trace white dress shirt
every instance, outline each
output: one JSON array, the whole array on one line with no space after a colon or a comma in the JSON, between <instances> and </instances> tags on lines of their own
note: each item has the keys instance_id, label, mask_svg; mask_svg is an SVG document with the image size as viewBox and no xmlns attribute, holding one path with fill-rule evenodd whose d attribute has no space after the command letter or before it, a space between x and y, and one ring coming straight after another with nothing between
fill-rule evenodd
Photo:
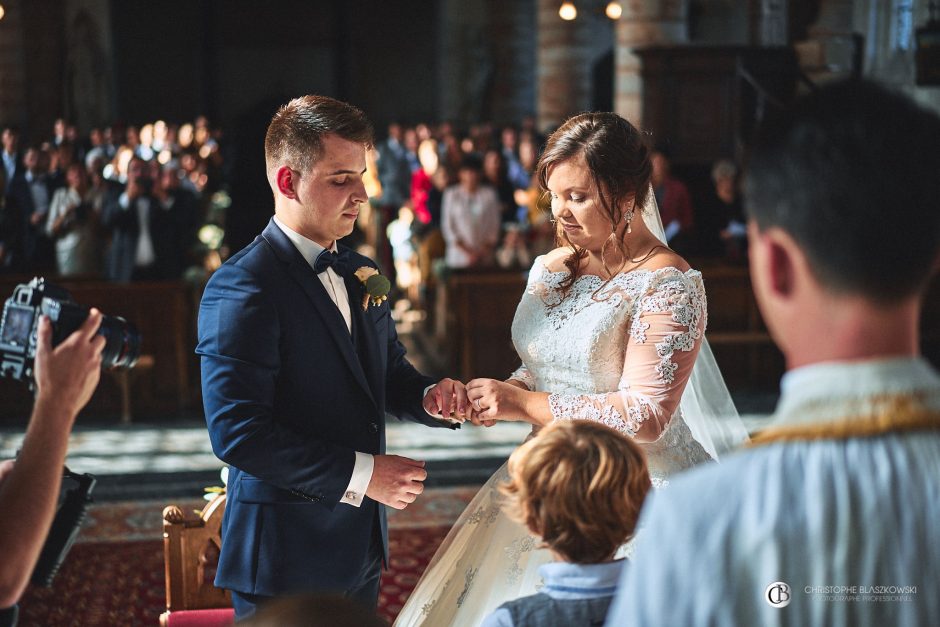
<instances>
[{"instance_id":1,"label":"white dress shirt","mask_svg":"<svg viewBox=\"0 0 940 627\"><path fill-rule=\"evenodd\" d=\"M147 267L153 264L156 260L155 250L150 231L150 223L151 201L149 197L140 196L135 199L134 208L137 214L138 222L138 236L135 251L135 266L142 267ZM124 210L131 210L131 201L126 191L119 196L119 206Z\"/></svg>"},{"instance_id":2,"label":"white dress shirt","mask_svg":"<svg viewBox=\"0 0 940 627\"><path fill-rule=\"evenodd\" d=\"M356 451L355 462L351 478L344 495L340 502L359 507L370 482L374 467L374 457L370 454ZM331 267L317 275L331 299L336 305L344 319L348 330L351 334L352 326L351 312L348 294L344 281ZM325 249L317 243L292 230L281 222L278 218L274 216L273 221L284 233L312 268L318 255ZM337 251L335 240L330 249L333 253Z\"/></svg>"},{"instance_id":3,"label":"white dress shirt","mask_svg":"<svg viewBox=\"0 0 940 627\"><path fill-rule=\"evenodd\" d=\"M607 625L687 625L899 626L940 625L940 430L934 428L864 437L770 442L728 457L719 464L701 466L677 478L647 499L639 524L646 529L608 615ZM930 411L940 411L940 377L925 360L908 358L812 365L792 371L783 378L781 399L771 424L775 427L848 420L911 402Z\"/></svg>"},{"instance_id":4,"label":"white dress shirt","mask_svg":"<svg viewBox=\"0 0 940 627\"><path fill-rule=\"evenodd\" d=\"M17 160L15 154L10 154L5 151L2 151L3 163L6 173L6 181L8 186L13 178L16 170Z\"/></svg>"},{"instance_id":5,"label":"white dress shirt","mask_svg":"<svg viewBox=\"0 0 940 627\"><path fill-rule=\"evenodd\" d=\"M445 256L446 265L451 268L465 268L471 265L471 258L458 243L477 251L494 247L499 240L501 212L498 199L493 188L487 185L480 185L472 195L459 185L453 185L445 190L442 201L442 235L446 243Z\"/></svg>"}]
</instances>

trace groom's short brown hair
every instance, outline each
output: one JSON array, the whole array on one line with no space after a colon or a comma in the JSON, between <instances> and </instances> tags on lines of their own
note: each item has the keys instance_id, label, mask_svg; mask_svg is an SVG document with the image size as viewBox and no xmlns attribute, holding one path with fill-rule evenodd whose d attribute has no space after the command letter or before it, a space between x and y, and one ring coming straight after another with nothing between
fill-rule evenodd
<instances>
[{"instance_id":1,"label":"groom's short brown hair","mask_svg":"<svg viewBox=\"0 0 940 627\"><path fill-rule=\"evenodd\" d=\"M598 563L611 559L622 544L632 537L644 499L651 486L644 454L637 444L605 425L583 420L555 422L515 451L509 459L509 482L502 485L499 490L508 498L503 508L511 518L526 525L531 532L541 537L547 546L567 561L581 564Z\"/></svg>"},{"instance_id":2,"label":"groom's short brown hair","mask_svg":"<svg viewBox=\"0 0 940 627\"><path fill-rule=\"evenodd\" d=\"M373 127L363 112L353 105L320 95L307 95L292 100L281 107L273 117L266 132L265 143L266 168L269 173L275 168L284 165L306 174L320 158L323 150L322 141L325 135L334 134L344 139L371 147L373 143Z\"/></svg>"}]
</instances>

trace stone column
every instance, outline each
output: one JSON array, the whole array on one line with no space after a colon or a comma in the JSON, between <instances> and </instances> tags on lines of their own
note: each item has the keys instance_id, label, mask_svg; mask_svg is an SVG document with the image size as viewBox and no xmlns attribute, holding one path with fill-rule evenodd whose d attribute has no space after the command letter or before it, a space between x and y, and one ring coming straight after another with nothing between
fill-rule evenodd
<instances>
[{"instance_id":1,"label":"stone column","mask_svg":"<svg viewBox=\"0 0 940 627\"><path fill-rule=\"evenodd\" d=\"M490 105L485 113L494 123L519 123L523 117L535 114L536 94L536 0L516 0L509 2L502 0L487 0L487 11L489 18L490 45L493 52L494 71L490 96Z\"/></svg>"},{"instance_id":2,"label":"stone column","mask_svg":"<svg viewBox=\"0 0 940 627\"><path fill-rule=\"evenodd\" d=\"M642 123L642 89L641 62L634 50L645 46L674 44L678 45L688 43L688 0L631 0L623 3L623 13L616 27L615 74L615 109L617 113L634 123Z\"/></svg>"},{"instance_id":3,"label":"stone column","mask_svg":"<svg viewBox=\"0 0 940 627\"><path fill-rule=\"evenodd\" d=\"M560 3L555 0L538 0L537 15L537 74L538 78L537 97L537 126L543 131L556 127L571 115L590 108L592 95L592 50L590 34L585 16L579 15L578 19L571 21L562 20L558 13Z\"/></svg>"}]
</instances>

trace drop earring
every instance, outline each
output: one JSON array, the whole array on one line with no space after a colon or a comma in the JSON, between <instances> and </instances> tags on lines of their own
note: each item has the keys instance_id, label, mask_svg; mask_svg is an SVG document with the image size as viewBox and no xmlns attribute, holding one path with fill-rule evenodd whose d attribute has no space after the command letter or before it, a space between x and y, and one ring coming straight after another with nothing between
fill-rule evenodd
<instances>
[{"instance_id":1,"label":"drop earring","mask_svg":"<svg viewBox=\"0 0 940 627\"><path fill-rule=\"evenodd\" d=\"M631 224L634 217L635 212L635 208L631 208L623 214L623 220L626 222L627 226L626 232L629 234L632 233L632 228Z\"/></svg>"}]
</instances>

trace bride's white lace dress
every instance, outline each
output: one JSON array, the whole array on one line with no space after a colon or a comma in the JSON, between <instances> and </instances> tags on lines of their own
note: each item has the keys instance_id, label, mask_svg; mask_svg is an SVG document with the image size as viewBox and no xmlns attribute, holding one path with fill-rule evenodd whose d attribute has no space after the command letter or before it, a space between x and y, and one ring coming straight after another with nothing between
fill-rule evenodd
<instances>
[{"instance_id":1,"label":"bride's white lace dress","mask_svg":"<svg viewBox=\"0 0 940 627\"><path fill-rule=\"evenodd\" d=\"M551 392L549 403L554 420L583 419L599 421L631 436L644 425L662 434L655 442L643 443L654 485L662 486L670 474L712 458L692 435L677 406L701 345L706 321L706 300L701 274L693 269L685 272L670 267L654 270L639 269L619 274L607 283L593 274L578 277L566 295L559 289L568 272L549 272L541 256L535 262L512 325L513 342L524 364L511 377L522 381L531 390ZM501 513L498 484L507 479L505 464L481 489L452 528L397 619L396 626L425 625L431 627L474 626L504 601L533 593L541 586L537 568L552 558L524 528Z\"/></svg>"}]
</instances>

